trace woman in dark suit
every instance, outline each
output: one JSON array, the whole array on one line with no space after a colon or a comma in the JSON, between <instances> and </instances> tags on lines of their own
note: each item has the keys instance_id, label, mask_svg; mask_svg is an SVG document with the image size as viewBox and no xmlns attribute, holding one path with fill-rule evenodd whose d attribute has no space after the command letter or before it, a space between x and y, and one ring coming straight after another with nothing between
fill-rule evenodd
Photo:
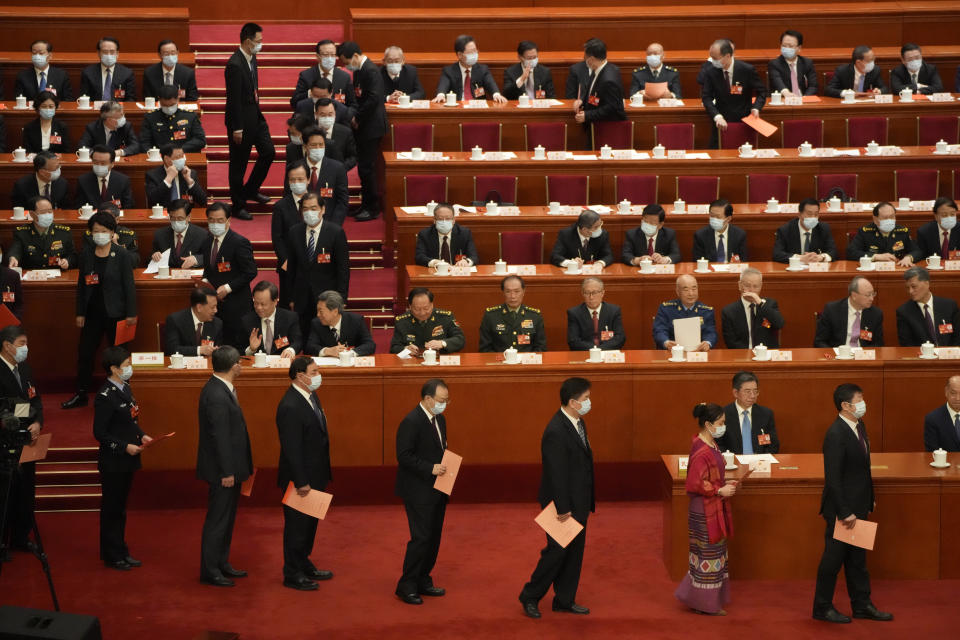
<instances>
[{"instance_id":1,"label":"woman in dark suit","mask_svg":"<svg viewBox=\"0 0 960 640\"><path fill-rule=\"evenodd\" d=\"M73 151L67 124L55 117L60 100L52 93L46 91L39 93L33 105L38 117L23 128L22 145L28 153L37 153L41 151L49 151L55 153L64 153Z\"/></svg>"},{"instance_id":2,"label":"woman in dark suit","mask_svg":"<svg viewBox=\"0 0 960 640\"><path fill-rule=\"evenodd\" d=\"M135 325L137 318L137 304L133 273L136 256L118 245L116 233L117 221L110 213L98 212L89 219L88 224L94 243L93 247L85 246L80 254L78 262L78 278L76 294L76 323L80 331L77 376L77 390L76 395L61 405L65 410L87 405L87 393L92 381L93 357L105 335L109 345L114 345L118 323L124 321L127 326Z\"/></svg>"}]
</instances>

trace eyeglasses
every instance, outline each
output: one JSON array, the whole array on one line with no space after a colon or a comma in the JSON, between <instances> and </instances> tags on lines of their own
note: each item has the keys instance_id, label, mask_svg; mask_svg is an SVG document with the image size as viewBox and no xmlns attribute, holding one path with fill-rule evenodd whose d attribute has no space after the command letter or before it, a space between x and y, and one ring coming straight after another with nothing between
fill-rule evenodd
<instances>
[{"instance_id":1,"label":"eyeglasses","mask_svg":"<svg viewBox=\"0 0 960 640\"><path fill-rule=\"evenodd\" d=\"M583 295L585 296L589 296L589 297L601 295L604 293L604 290L590 290L588 291L583 291Z\"/></svg>"}]
</instances>

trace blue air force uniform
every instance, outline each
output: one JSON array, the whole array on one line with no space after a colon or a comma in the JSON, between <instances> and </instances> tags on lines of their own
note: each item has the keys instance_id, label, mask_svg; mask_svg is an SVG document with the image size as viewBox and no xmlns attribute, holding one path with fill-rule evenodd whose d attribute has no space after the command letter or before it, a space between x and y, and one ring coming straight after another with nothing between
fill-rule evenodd
<instances>
[{"instance_id":1,"label":"blue air force uniform","mask_svg":"<svg viewBox=\"0 0 960 640\"><path fill-rule=\"evenodd\" d=\"M679 299L661 302L654 320L653 329L653 336L657 349L664 349L664 343L669 340L675 340L674 334L673 321L677 319L688 318L697 316L701 318L701 341L706 341L714 348L717 343L717 337L715 316L713 307L706 305L699 300L689 309L684 308Z\"/></svg>"}]
</instances>

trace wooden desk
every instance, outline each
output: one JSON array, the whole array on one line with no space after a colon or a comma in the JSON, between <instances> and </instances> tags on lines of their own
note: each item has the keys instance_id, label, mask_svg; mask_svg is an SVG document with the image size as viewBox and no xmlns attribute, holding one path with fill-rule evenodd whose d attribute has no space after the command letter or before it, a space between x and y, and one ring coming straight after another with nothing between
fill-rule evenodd
<instances>
[{"instance_id":1,"label":"wooden desk","mask_svg":"<svg viewBox=\"0 0 960 640\"><path fill-rule=\"evenodd\" d=\"M147 161L144 153L130 158L118 158L115 165L115 170L124 174L130 179L135 203L140 206L146 204L145 173L163 163ZM16 181L23 176L34 173L32 162L13 162L12 153L0 154L0 193L9 194L0 205L7 209L12 206L9 196ZM74 154L61 154L62 177L69 181L68 202L72 204L76 190L75 183L79 176L91 171L92 162L79 162ZM207 185L207 161L205 152L186 154L187 164L198 172L198 179L202 185Z\"/></svg>"},{"instance_id":2,"label":"wooden desk","mask_svg":"<svg viewBox=\"0 0 960 640\"><path fill-rule=\"evenodd\" d=\"M740 579L813 579L823 548L824 521L818 514L823 486L822 454L777 454L780 465L774 465L769 477L751 476L732 499L734 530L729 546L730 575ZM875 549L868 555L868 566L873 577L893 579L930 579L954 577L946 568L957 565L949 523L955 522L955 514L943 501L958 484L960 473L955 466L945 471L929 467L930 456L926 453L879 453L875 447L871 457L873 479L877 498L877 511L869 518L879 523ZM684 485L686 472L678 472L677 455L663 455L661 468L664 502L663 559L672 579L680 580L686 572L688 564L688 498ZM747 469L742 465L737 471L727 472L727 477L739 477Z\"/></svg>"}]
</instances>

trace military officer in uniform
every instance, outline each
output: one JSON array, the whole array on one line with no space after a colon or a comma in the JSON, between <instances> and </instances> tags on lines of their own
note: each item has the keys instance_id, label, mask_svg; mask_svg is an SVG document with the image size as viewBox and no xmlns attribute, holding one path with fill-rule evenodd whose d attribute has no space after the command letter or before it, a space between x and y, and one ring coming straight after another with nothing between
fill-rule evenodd
<instances>
[{"instance_id":1,"label":"military officer in uniform","mask_svg":"<svg viewBox=\"0 0 960 640\"><path fill-rule=\"evenodd\" d=\"M170 142L183 149L185 153L200 152L206 145L205 134L198 115L194 112L186 111L179 108L178 90L175 86L165 85L159 89L159 102L160 108L145 115L140 133L140 147L144 153L152 147L158 148Z\"/></svg>"},{"instance_id":2,"label":"military officer in uniform","mask_svg":"<svg viewBox=\"0 0 960 640\"><path fill-rule=\"evenodd\" d=\"M110 213L114 218L118 220L117 227L112 240L114 244L118 244L125 249L135 257L137 262L139 262L139 251L137 239L135 231L128 227L124 226L119 223L119 218L120 210L113 202L103 202L98 207L98 211ZM95 246L93 240L91 232L87 229L83 235L83 240L84 246L89 247L92 251Z\"/></svg>"},{"instance_id":3,"label":"military officer in uniform","mask_svg":"<svg viewBox=\"0 0 960 640\"><path fill-rule=\"evenodd\" d=\"M544 322L540 310L522 304L525 291L525 283L522 277L515 275L510 275L500 281L505 303L486 308L481 323L479 345L479 352L500 352L512 347L521 352L543 352L547 350Z\"/></svg>"},{"instance_id":4,"label":"military officer in uniform","mask_svg":"<svg viewBox=\"0 0 960 640\"><path fill-rule=\"evenodd\" d=\"M701 317L701 341L695 351L707 351L717 345L717 336L715 316L713 307L704 304L698 300L699 294L697 281L692 275L680 275L676 281L677 299L662 302L654 319L653 336L657 348L669 350L677 345L674 333L673 321L677 319L695 317Z\"/></svg>"},{"instance_id":5,"label":"military officer in uniform","mask_svg":"<svg viewBox=\"0 0 960 640\"><path fill-rule=\"evenodd\" d=\"M860 228L847 247L847 260L859 261L861 257L868 256L875 262L896 262L898 266L909 268L916 262L923 258L922 252L912 238L906 225L896 225L896 208L890 202L880 202L873 208L873 222Z\"/></svg>"},{"instance_id":6,"label":"military officer in uniform","mask_svg":"<svg viewBox=\"0 0 960 640\"><path fill-rule=\"evenodd\" d=\"M662 45L658 43L651 43L646 50L646 64L635 69L632 74L630 93L631 97L638 94L643 94L646 83L667 83L667 92L661 97L681 99L681 87L678 69L663 64L664 57L664 50Z\"/></svg>"},{"instance_id":7,"label":"military officer in uniform","mask_svg":"<svg viewBox=\"0 0 960 640\"><path fill-rule=\"evenodd\" d=\"M13 240L7 254L9 266L30 269L59 268L64 270L75 268L77 264L77 254L74 247L71 230L67 225L53 224L53 205L48 198L40 196L33 199L30 209L34 218L34 224L16 226L13 233Z\"/></svg>"},{"instance_id":8,"label":"military officer in uniform","mask_svg":"<svg viewBox=\"0 0 960 640\"><path fill-rule=\"evenodd\" d=\"M464 347L465 338L452 312L447 310L435 309L433 305L434 296L428 288L416 287L411 290L408 296L408 306L409 312L396 317L394 332L391 342L390 352L395 354L406 350L415 356L421 356L424 349L431 349L444 353L451 353L459 351Z\"/></svg>"}]
</instances>

